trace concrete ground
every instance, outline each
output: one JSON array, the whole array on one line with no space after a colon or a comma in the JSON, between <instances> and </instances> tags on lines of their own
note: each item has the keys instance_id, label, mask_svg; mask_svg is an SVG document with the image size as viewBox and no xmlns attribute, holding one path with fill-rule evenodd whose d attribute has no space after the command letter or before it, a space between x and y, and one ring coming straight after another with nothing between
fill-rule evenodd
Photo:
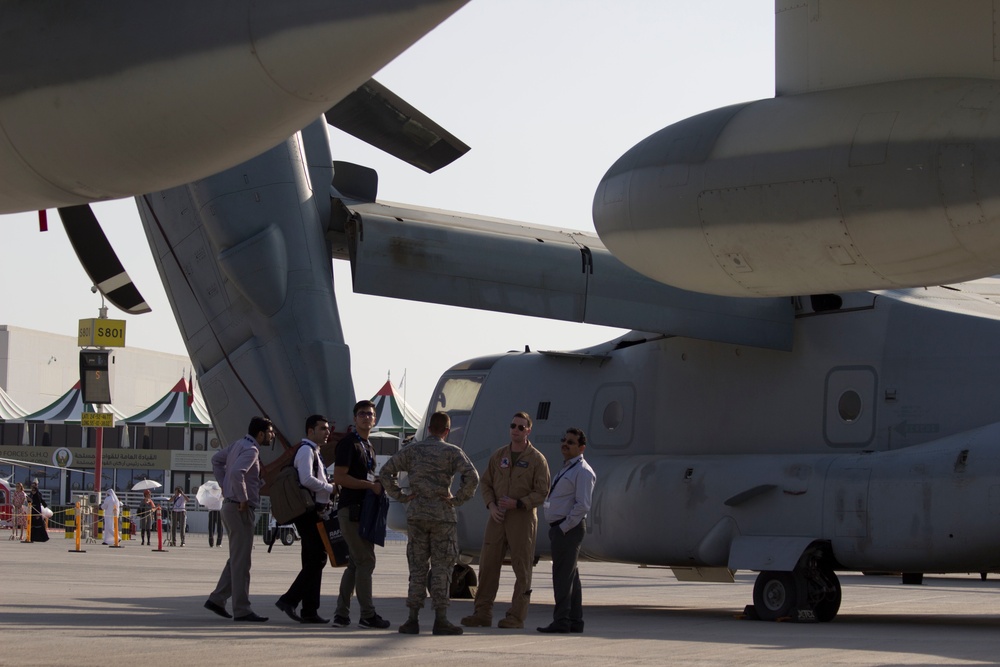
<instances>
[{"instance_id":1,"label":"concrete ground","mask_svg":"<svg viewBox=\"0 0 1000 667\"><path fill-rule=\"evenodd\" d=\"M534 572L534 602L525 630L467 629L463 637L431 636L432 610L424 609L421 636L403 636L396 629L406 617L404 602L407 580L404 542L390 542L378 552L375 587L377 611L393 623L389 631L297 625L272 606L299 569L299 546L275 545L270 555L259 541L254 553L251 598L256 612L271 618L266 624L234 624L201 608L227 558L227 548L208 548L206 535L190 535L187 546L159 554L133 540L120 550L90 543L84 553L70 553L74 543L59 536L39 545L8 541L4 532L0 544L0 665L129 665L149 663L176 665L268 665L291 659L298 665L328 665L339 659L396 665L472 664L479 665L737 664L916 665L998 663L1000 581L971 575L926 578L921 586L902 586L897 578L842 574L844 593L839 617L827 624L770 623L737 619L752 595L754 573L738 573L736 584L680 583L667 570L606 563L582 563L586 626L584 635L542 635L534 629L551 621L552 602L549 564L543 561ZM341 570L326 569L321 614L332 617ZM450 616L454 622L471 611L471 600L452 601ZM498 599L511 595L513 580L506 568ZM501 602L494 619L501 617L505 607ZM358 621L356 600L351 621Z\"/></svg>"}]
</instances>

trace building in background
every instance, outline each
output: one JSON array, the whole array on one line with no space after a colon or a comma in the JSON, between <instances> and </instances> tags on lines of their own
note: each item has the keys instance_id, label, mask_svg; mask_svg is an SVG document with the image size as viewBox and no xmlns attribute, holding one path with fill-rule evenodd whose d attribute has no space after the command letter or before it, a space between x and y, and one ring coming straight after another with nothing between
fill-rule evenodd
<instances>
[{"instance_id":1,"label":"building in background","mask_svg":"<svg viewBox=\"0 0 1000 667\"><path fill-rule=\"evenodd\" d=\"M7 398L0 396L0 458L27 462L27 466L0 462L0 475L26 482L36 477L53 502L60 505L92 489L96 456L96 429L80 427L81 412L94 410L85 406L79 396L79 349L77 338L0 324L0 388ZM102 489L113 488L124 493L139 479L154 479L168 489L178 485L190 492L211 476L210 456L220 446L203 404L184 378L191 378L191 361L185 356L127 347L113 350L111 378L112 407L116 415L114 428L103 429ZM60 466L84 472L66 471L43 466Z\"/></svg>"}]
</instances>

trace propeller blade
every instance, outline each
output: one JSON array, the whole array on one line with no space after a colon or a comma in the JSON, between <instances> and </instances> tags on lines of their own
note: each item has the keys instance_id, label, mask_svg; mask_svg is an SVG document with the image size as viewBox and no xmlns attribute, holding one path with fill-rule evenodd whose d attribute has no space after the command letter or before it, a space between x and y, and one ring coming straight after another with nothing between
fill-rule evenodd
<instances>
[{"instance_id":1,"label":"propeller blade","mask_svg":"<svg viewBox=\"0 0 1000 667\"><path fill-rule=\"evenodd\" d=\"M70 242L85 271L99 291L114 305L128 314L142 314L152 311L128 275L103 231L95 215L88 204L58 208L58 212Z\"/></svg>"},{"instance_id":2,"label":"propeller blade","mask_svg":"<svg viewBox=\"0 0 1000 667\"><path fill-rule=\"evenodd\" d=\"M449 164L469 151L470 147L374 79L369 80L325 113L327 122L341 130L379 149L429 173Z\"/></svg>"}]
</instances>

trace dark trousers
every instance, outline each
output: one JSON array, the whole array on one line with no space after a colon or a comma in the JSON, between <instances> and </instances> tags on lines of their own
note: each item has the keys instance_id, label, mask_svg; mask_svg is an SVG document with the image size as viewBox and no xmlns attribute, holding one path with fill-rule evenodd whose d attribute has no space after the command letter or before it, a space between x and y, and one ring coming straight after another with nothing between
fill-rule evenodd
<instances>
[{"instance_id":1,"label":"dark trousers","mask_svg":"<svg viewBox=\"0 0 1000 667\"><path fill-rule=\"evenodd\" d=\"M223 525L221 518L221 510L210 510L208 514L208 539L211 548L217 544L222 545ZM213 543L213 537L215 538Z\"/></svg>"},{"instance_id":2,"label":"dark trousers","mask_svg":"<svg viewBox=\"0 0 1000 667\"><path fill-rule=\"evenodd\" d=\"M293 521L301 539L301 570L286 593L278 599L295 607L301 602L301 617L316 616L320 603L320 592L323 570L328 558L317 524L320 520L316 512L308 512Z\"/></svg>"},{"instance_id":3,"label":"dark trousers","mask_svg":"<svg viewBox=\"0 0 1000 667\"><path fill-rule=\"evenodd\" d=\"M569 627L574 624L582 623L582 592L578 569L578 558L585 531L585 525L583 521L565 534L558 525L550 527L549 534L551 546L553 588L555 603L553 618L553 625Z\"/></svg>"}]
</instances>

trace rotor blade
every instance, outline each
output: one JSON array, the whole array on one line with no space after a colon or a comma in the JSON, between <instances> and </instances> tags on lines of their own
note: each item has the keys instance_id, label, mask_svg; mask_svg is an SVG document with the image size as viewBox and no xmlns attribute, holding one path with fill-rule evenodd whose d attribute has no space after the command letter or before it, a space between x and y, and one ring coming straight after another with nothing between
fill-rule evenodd
<instances>
[{"instance_id":1,"label":"rotor blade","mask_svg":"<svg viewBox=\"0 0 1000 667\"><path fill-rule=\"evenodd\" d=\"M471 148L374 79L369 80L325 113L326 119L333 126L373 146L429 173L449 164L466 153Z\"/></svg>"},{"instance_id":2,"label":"rotor blade","mask_svg":"<svg viewBox=\"0 0 1000 667\"><path fill-rule=\"evenodd\" d=\"M103 231L89 204L59 208L58 211L71 244L84 269L97 288L110 302L123 311L130 314L150 313L151 309L146 303L128 275Z\"/></svg>"}]
</instances>

